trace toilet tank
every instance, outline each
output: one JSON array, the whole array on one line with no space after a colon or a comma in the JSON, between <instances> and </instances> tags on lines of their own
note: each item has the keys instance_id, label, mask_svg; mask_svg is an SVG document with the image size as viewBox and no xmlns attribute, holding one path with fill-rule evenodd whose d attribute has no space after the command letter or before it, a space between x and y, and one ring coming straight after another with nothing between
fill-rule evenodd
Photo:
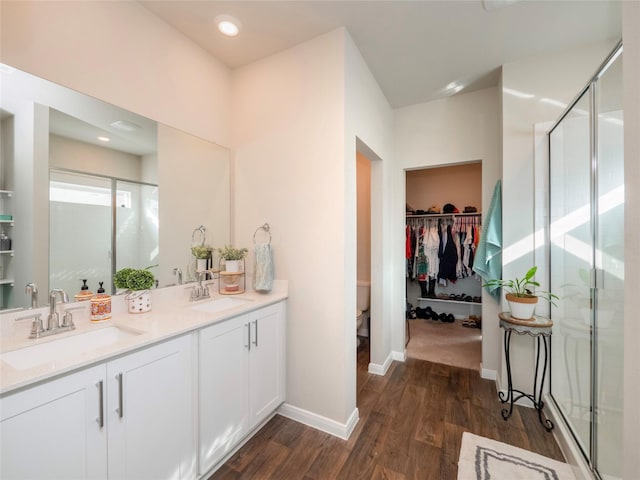
<instances>
[{"instance_id":1,"label":"toilet tank","mask_svg":"<svg viewBox=\"0 0 640 480\"><path fill-rule=\"evenodd\" d=\"M357 309L363 311L369 310L370 292L370 281L364 280L357 280Z\"/></svg>"}]
</instances>

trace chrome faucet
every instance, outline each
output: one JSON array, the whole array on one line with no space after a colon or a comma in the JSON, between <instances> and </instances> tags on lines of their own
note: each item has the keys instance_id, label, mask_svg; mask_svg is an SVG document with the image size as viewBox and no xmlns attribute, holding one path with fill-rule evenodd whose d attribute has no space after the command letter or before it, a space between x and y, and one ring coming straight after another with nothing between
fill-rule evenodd
<instances>
[{"instance_id":1,"label":"chrome faucet","mask_svg":"<svg viewBox=\"0 0 640 480\"><path fill-rule=\"evenodd\" d=\"M214 279L214 276L212 272L208 270L204 270L199 272L198 273L198 285L193 287L192 288L190 299L192 301L210 298L210 294L209 289L207 285L203 285L203 281L208 276L212 279Z\"/></svg>"},{"instance_id":2,"label":"chrome faucet","mask_svg":"<svg viewBox=\"0 0 640 480\"><path fill-rule=\"evenodd\" d=\"M16 321L26 319L32 319L32 327L29 338L34 339L76 329L75 328L72 315L73 310L83 309L86 307L82 306L65 309L62 323L60 323L58 312L56 310L56 301L58 294L64 304L69 302L68 294L61 289L52 289L49 295L49 313L47 317L47 328L43 328L43 322L41 318L41 313L32 313L15 319ZM33 287L37 293L37 290L33 284L28 284L33 285L32 290L33 295Z\"/></svg>"},{"instance_id":3,"label":"chrome faucet","mask_svg":"<svg viewBox=\"0 0 640 480\"><path fill-rule=\"evenodd\" d=\"M177 267L173 269L173 274L178 276L178 285L182 285L183 284L182 271L180 267Z\"/></svg>"},{"instance_id":4,"label":"chrome faucet","mask_svg":"<svg viewBox=\"0 0 640 480\"><path fill-rule=\"evenodd\" d=\"M52 289L49 295L49 304L50 310L47 319L47 331L51 331L52 333L60 328L59 316L56 310L56 296L58 295L61 297L62 303L69 303L69 298L65 291L61 289Z\"/></svg>"},{"instance_id":5,"label":"chrome faucet","mask_svg":"<svg viewBox=\"0 0 640 480\"><path fill-rule=\"evenodd\" d=\"M35 283L32 282L27 284L25 288L25 292L26 294L31 296L31 307L29 308L33 309L37 308L38 289Z\"/></svg>"}]
</instances>

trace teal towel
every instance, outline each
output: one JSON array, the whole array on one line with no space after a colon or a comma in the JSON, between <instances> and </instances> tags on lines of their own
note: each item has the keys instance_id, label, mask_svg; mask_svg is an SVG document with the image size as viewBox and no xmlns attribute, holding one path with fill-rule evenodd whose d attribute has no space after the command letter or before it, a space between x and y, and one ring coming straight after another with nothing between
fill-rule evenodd
<instances>
[{"instance_id":1,"label":"teal towel","mask_svg":"<svg viewBox=\"0 0 640 480\"><path fill-rule=\"evenodd\" d=\"M502 224L501 201L501 182L499 179L495 186L489 210L487 215L484 221L480 239L474 259L473 270L481 276L486 281L494 279L500 279L502 274ZM487 287L487 290L497 299L500 294L499 287Z\"/></svg>"},{"instance_id":2,"label":"teal towel","mask_svg":"<svg viewBox=\"0 0 640 480\"><path fill-rule=\"evenodd\" d=\"M273 286L274 272L273 258L270 244L256 244L254 250L255 254L254 271L254 280L253 284L256 291L263 292L270 292Z\"/></svg>"}]
</instances>

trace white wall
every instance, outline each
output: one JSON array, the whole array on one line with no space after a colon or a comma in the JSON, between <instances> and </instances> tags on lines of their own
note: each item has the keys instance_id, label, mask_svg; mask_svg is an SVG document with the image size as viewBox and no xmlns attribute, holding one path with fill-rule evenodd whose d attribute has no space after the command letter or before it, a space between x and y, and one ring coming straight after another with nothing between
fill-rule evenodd
<instances>
[{"instance_id":1,"label":"white wall","mask_svg":"<svg viewBox=\"0 0 640 480\"><path fill-rule=\"evenodd\" d=\"M351 413L345 405L347 377L345 338L344 221L345 200L344 133L344 32L337 30L234 71L232 129L233 157L233 214L234 220L233 239L235 246L252 248L252 237L257 227L268 221L271 228L276 278L289 280L287 343L287 403L344 424ZM352 273L355 293L355 259L354 255ZM355 187L355 147L352 155ZM246 267L252 272L251 253ZM355 303L353 330L355 351Z\"/></svg>"},{"instance_id":2,"label":"white wall","mask_svg":"<svg viewBox=\"0 0 640 480\"><path fill-rule=\"evenodd\" d=\"M352 39L345 29L345 131L344 144L345 200L343 212L345 257L344 262L345 299L344 320L346 326L347 378L347 405L355 405L356 351L355 323L351 319L355 318L356 304L356 184L356 150L370 159L371 219L370 229L371 237L370 354L370 372L382 373L393 357L404 359L404 328L398 336L393 330L395 313L404 310L403 294L405 286L393 284L393 255L389 255L393 240L390 209L392 195L393 153L393 111Z\"/></svg>"},{"instance_id":3,"label":"white wall","mask_svg":"<svg viewBox=\"0 0 640 480\"><path fill-rule=\"evenodd\" d=\"M503 278L521 277L534 263L534 166L535 124L556 120L578 93L586 84L613 48L616 42L612 42L547 54L504 65L502 69L502 107L503 167L502 171L503 199ZM511 361L515 388L528 389L533 375L534 342L532 338L517 335L512 338ZM506 385L506 369L501 369L501 385Z\"/></svg>"},{"instance_id":4,"label":"white wall","mask_svg":"<svg viewBox=\"0 0 640 480\"><path fill-rule=\"evenodd\" d=\"M396 156L395 165L394 212L397 218L394 224L395 237L394 248L401 253L396 261L394 279L404 287L405 281L403 255L404 234L405 170L445 165L478 160L482 160L482 206L478 205L482 211L488 210L495 183L501 176L499 96L496 87L402 108L395 111L395 134ZM491 296L483 292L482 306L483 326L483 347L482 360L484 369L495 371L499 369L501 340L497 320L498 306ZM404 310L396 315L396 332L404 328Z\"/></svg>"},{"instance_id":5,"label":"white wall","mask_svg":"<svg viewBox=\"0 0 640 480\"><path fill-rule=\"evenodd\" d=\"M91 144L56 135L50 135L49 144L49 167L69 169L94 174L107 176L136 181L142 181L141 174L141 157L136 155Z\"/></svg>"},{"instance_id":6,"label":"white wall","mask_svg":"<svg viewBox=\"0 0 640 480\"><path fill-rule=\"evenodd\" d=\"M2 1L0 5L0 61L33 74L223 145L229 145L230 71L213 57L136 2Z\"/></svg>"},{"instance_id":7,"label":"white wall","mask_svg":"<svg viewBox=\"0 0 640 480\"><path fill-rule=\"evenodd\" d=\"M372 205L378 228L382 229L382 204L387 193L382 191L382 164L391 157L392 112L345 29L340 29L235 71L233 84L234 210L234 242L239 246L250 246L255 228L267 221L271 227L277 277L289 280L290 297L287 336L287 404L330 419L347 428L355 412L356 350L355 314L356 306L356 137L368 145L375 153L372 168L372 190L377 179L380 193L378 207ZM384 359L392 351L388 334L380 336L379 356ZM379 234L377 246L372 244L373 255L381 256L383 237ZM383 278L380 260L377 267L372 267L372 278ZM378 307L380 323L384 325L382 308Z\"/></svg>"},{"instance_id":8,"label":"white wall","mask_svg":"<svg viewBox=\"0 0 640 480\"><path fill-rule=\"evenodd\" d=\"M624 114L625 198L625 271L624 312L624 410L623 479L640 478L640 455L638 455L638 432L640 432L640 411L637 407L640 394L640 350L637 345L640 338L640 325L637 314L640 309L640 297L637 292L637 284L634 280L637 276L640 263L640 253L637 246L640 241L640 219L634 206L640 205L640 120L640 28L640 2L623 2L623 36L624 58L623 63Z\"/></svg>"}]
</instances>

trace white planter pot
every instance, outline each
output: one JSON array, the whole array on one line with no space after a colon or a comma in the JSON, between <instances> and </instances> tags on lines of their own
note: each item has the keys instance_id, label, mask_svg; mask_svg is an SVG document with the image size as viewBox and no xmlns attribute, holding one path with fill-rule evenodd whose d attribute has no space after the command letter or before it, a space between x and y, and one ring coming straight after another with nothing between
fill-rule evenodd
<instances>
[{"instance_id":1,"label":"white planter pot","mask_svg":"<svg viewBox=\"0 0 640 480\"><path fill-rule=\"evenodd\" d=\"M532 320L538 300L538 297L517 297L511 294L507 294L506 297L510 307L510 312L512 317L521 320Z\"/></svg>"},{"instance_id":2,"label":"white planter pot","mask_svg":"<svg viewBox=\"0 0 640 480\"><path fill-rule=\"evenodd\" d=\"M129 313L143 313L147 312L151 310L151 299L149 290L142 290L138 291L134 291L127 294L125 298L127 300L128 310Z\"/></svg>"},{"instance_id":3,"label":"white planter pot","mask_svg":"<svg viewBox=\"0 0 640 480\"><path fill-rule=\"evenodd\" d=\"M241 271L242 260L225 260L225 271L228 272L241 272L242 270Z\"/></svg>"},{"instance_id":4,"label":"white planter pot","mask_svg":"<svg viewBox=\"0 0 640 480\"><path fill-rule=\"evenodd\" d=\"M201 272L199 271L203 271L207 269L207 259L196 259L196 271Z\"/></svg>"}]
</instances>

